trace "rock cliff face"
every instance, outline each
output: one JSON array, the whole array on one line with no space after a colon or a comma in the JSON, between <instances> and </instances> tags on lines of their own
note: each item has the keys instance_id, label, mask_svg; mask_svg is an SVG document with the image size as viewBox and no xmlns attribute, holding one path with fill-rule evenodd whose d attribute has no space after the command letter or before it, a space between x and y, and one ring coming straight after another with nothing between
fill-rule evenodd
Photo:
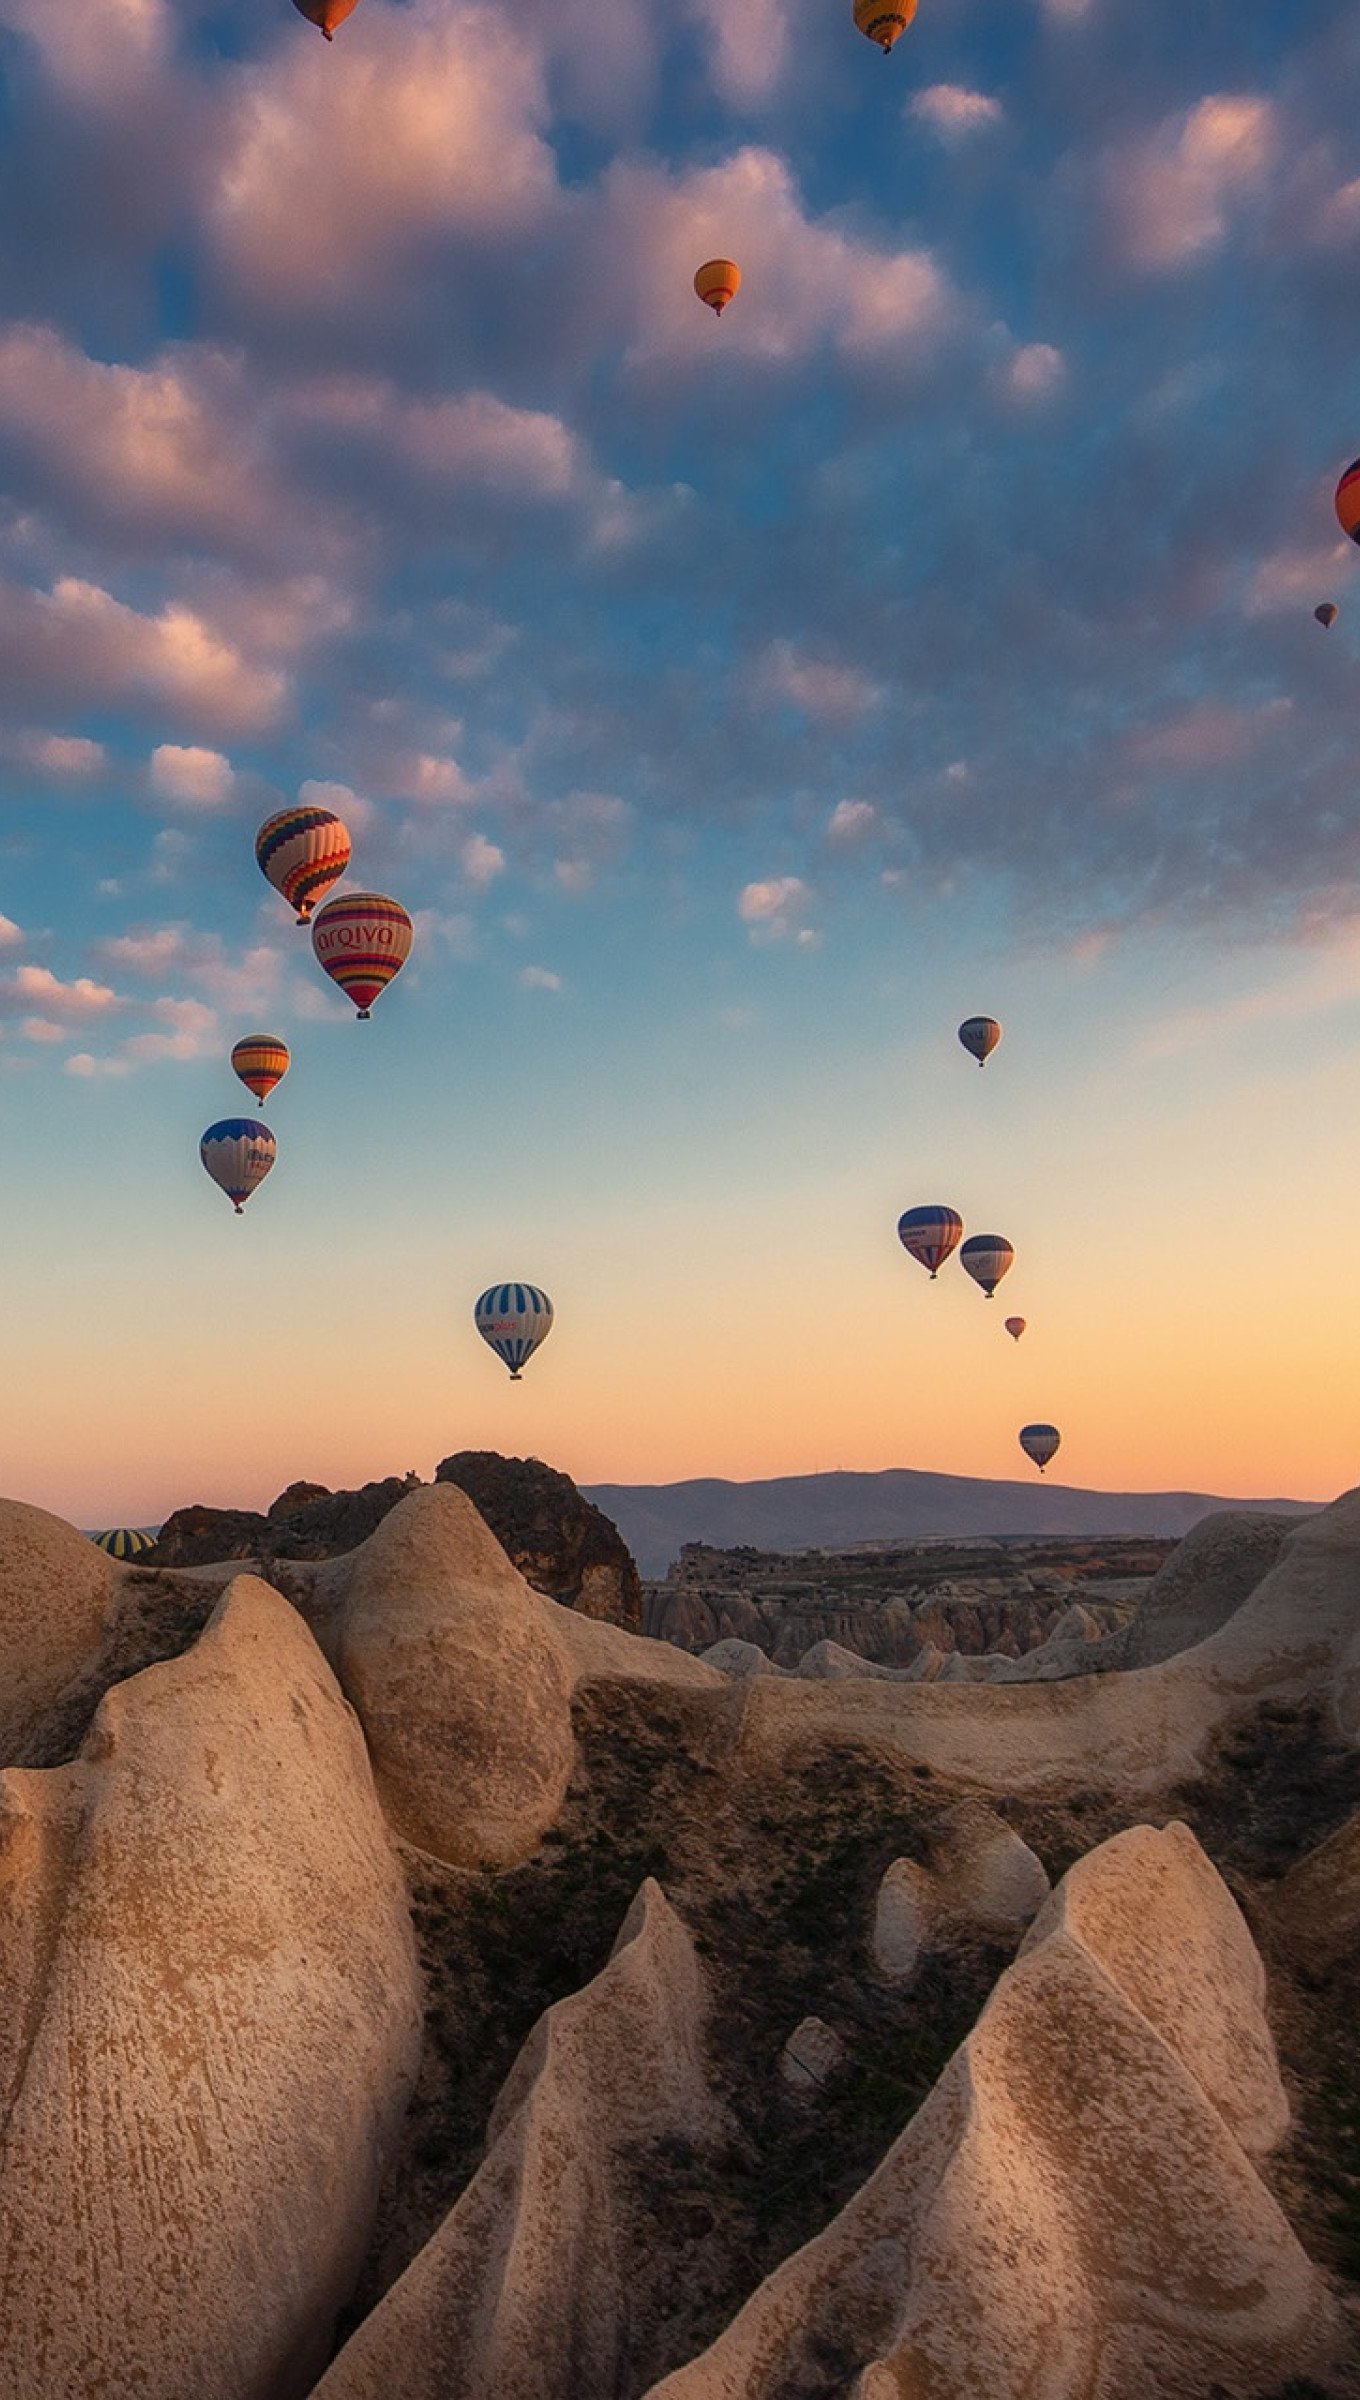
<instances>
[{"instance_id":1,"label":"rock cliff face","mask_svg":"<svg viewBox=\"0 0 1360 2400\"><path fill-rule=\"evenodd\" d=\"M441 1461L435 1472L436 1483L454 1483L467 1493L508 1556L534 1589L583 1615L640 1632L642 1628L642 1590L637 1568L615 1525L583 1496L569 1478L535 1459L507 1458L493 1452L463 1451Z\"/></svg>"}]
</instances>

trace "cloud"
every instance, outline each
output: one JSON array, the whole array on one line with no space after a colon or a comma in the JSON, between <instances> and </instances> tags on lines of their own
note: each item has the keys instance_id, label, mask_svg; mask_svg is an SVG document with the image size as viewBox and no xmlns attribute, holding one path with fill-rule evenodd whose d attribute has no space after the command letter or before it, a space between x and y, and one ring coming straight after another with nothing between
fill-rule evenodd
<instances>
[{"instance_id":1,"label":"cloud","mask_svg":"<svg viewBox=\"0 0 1360 2400\"><path fill-rule=\"evenodd\" d=\"M158 1029L129 1037L121 1047L123 1056L136 1065L167 1059L184 1060L202 1057L218 1046L220 1038L220 1021L214 1009L193 997L161 997L153 1003L152 1012L158 1022Z\"/></svg>"},{"instance_id":2,"label":"cloud","mask_svg":"<svg viewBox=\"0 0 1360 2400\"><path fill-rule=\"evenodd\" d=\"M8 916L0 915L0 950L10 950L25 946L26 937L20 927Z\"/></svg>"},{"instance_id":3,"label":"cloud","mask_svg":"<svg viewBox=\"0 0 1360 2400\"><path fill-rule=\"evenodd\" d=\"M1346 556L1347 545L1342 539L1299 546L1286 546L1271 552L1256 565L1244 602L1247 616L1263 616L1309 609L1331 594L1340 574L1348 572Z\"/></svg>"},{"instance_id":4,"label":"cloud","mask_svg":"<svg viewBox=\"0 0 1360 2400\"><path fill-rule=\"evenodd\" d=\"M481 833L475 833L461 846L460 863L465 879L477 890L484 890L505 870L506 860L503 850Z\"/></svg>"},{"instance_id":5,"label":"cloud","mask_svg":"<svg viewBox=\"0 0 1360 2400\"><path fill-rule=\"evenodd\" d=\"M861 717L880 697L876 685L864 672L850 663L807 654L790 641L774 641L756 664L752 689L759 699L781 702L824 724L845 725Z\"/></svg>"},{"instance_id":6,"label":"cloud","mask_svg":"<svg viewBox=\"0 0 1360 2400\"><path fill-rule=\"evenodd\" d=\"M131 1072L130 1062L121 1056L97 1057L87 1052L71 1054L64 1063L64 1071L73 1077L89 1080L102 1077L113 1078L124 1077Z\"/></svg>"},{"instance_id":7,"label":"cloud","mask_svg":"<svg viewBox=\"0 0 1360 2400\"><path fill-rule=\"evenodd\" d=\"M1001 388L1010 398L1022 404L1039 403L1052 397L1063 387L1066 379L1066 363L1061 351L1045 343L1034 343L1017 348L1000 375Z\"/></svg>"},{"instance_id":8,"label":"cloud","mask_svg":"<svg viewBox=\"0 0 1360 2400\"><path fill-rule=\"evenodd\" d=\"M557 993L562 990L562 979L558 974L536 965L527 965L519 970L517 981L526 989Z\"/></svg>"},{"instance_id":9,"label":"cloud","mask_svg":"<svg viewBox=\"0 0 1360 2400\"><path fill-rule=\"evenodd\" d=\"M873 805L861 800L841 800L833 810L827 824L827 838L832 843L848 847L862 843L878 831L880 824L879 812Z\"/></svg>"},{"instance_id":10,"label":"cloud","mask_svg":"<svg viewBox=\"0 0 1360 2400\"><path fill-rule=\"evenodd\" d=\"M745 5L736 9L722 0L692 0L694 13L708 36L712 80L721 98L734 109L749 108L767 99L777 86L786 66L789 28L783 0L747 0Z\"/></svg>"},{"instance_id":11,"label":"cloud","mask_svg":"<svg viewBox=\"0 0 1360 2400\"><path fill-rule=\"evenodd\" d=\"M126 708L140 714L152 709L206 730L257 733L278 720L288 695L288 680L278 671L252 665L193 610L171 601L155 616L143 615L98 585L65 575L48 592L0 583L0 653L4 658L3 678L18 697L38 696L73 709Z\"/></svg>"},{"instance_id":12,"label":"cloud","mask_svg":"<svg viewBox=\"0 0 1360 2400\"><path fill-rule=\"evenodd\" d=\"M788 875L782 877L748 883L741 893L738 903L738 915L750 928L752 941L772 941L789 939L806 946L817 939L806 920L813 902L812 890L800 877Z\"/></svg>"},{"instance_id":13,"label":"cloud","mask_svg":"<svg viewBox=\"0 0 1360 2400\"><path fill-rule=\"evenodd\" d=\"M1193 705L1140 732L1131 742L1132 761L1141 768L1176 773L1193 773L1233 766L1254 755L1264 739L1279 731L1291 715L1292 703L1283 697L1262 705L1245 707L1207 701Z\"/></svg>"},{"instance_id":14,"label":"cloud","mask_svg":"<svg viewBox=\"0 0 1360 2400\"><path fill-rule=\"evenodd\" d=\"M0 975L0 1016L39 1015L60 1023L86 1022L113 1014L125 1005L116 991L85 976L65 983L48 968L27 962L11 973Z\"/></svg>"},{"instance_id":15,"label":"cloud","mask_svg":"<svg viewBox=\"0 0 1360 2400\"><path fill-rule=\"evenodd\" d=\"M235 779L230 760L218 751L201 747L163 744L153 749L150 765L150 785L158 795L176 805L195 810L210 810L224 805L231 797Z\"/></svg>"},{"instance_id":16,"label":"cloud","mask_svg":"<svg viewBox=\"0 0 1360 2400\"><path fill-rule=\"evenodd\" d=\"M908 113L926 124L945 142L951 145L1003 123L1005 113L1001 103L993 97L964 87L942 83L927 87L915 95L908 107Z\"/></svg>"},{"instance_id":17,"label":"cloud","mask_svg":"<svg viewBox=\"0 0 1360 2400\"><path fill-rule=\"evenodd\" d=\"M371 830L378 820L378 812L372 802L343 782L318 779L306 779L300 784L297 796L298 806L323 808L337 816L352 835Z\"/></svg>"},{"instance_id":18,"label":"cloud","mask_svg":"<svg viewBox=\"0 0 1360 2400\"><path fill-rule=\"evenodd\" d=\"M193 986L192 998L229 1011L250 1011L271 1004L280 995L286 966L277 951L262 942L242 952L229 945L216 932L204 932L185 921L177 920L154 925L135 926L124 934L103 939L95 945L96 959L110 970L148 982L179 981ZM154 1005L165 1010L180 1003L166 997Z\"/></svg>"},{"instance_id":19,"label":"cloud","mask_svg":"<svg viewBox=\"0 0 1360 2400\"><path fill-rule=\"evenodd\" d=\"M96 740L29 729L19 729L0 735L0 754L11 757L42 774L61 780L82 780L100 772L106 761L105 747Z\"/></svg>"},{"instance_id":20,"label":"cloud","mask_svg":"<svg viewBox=\"0 0 1360 2400\"><path fill-rule=\"evenodd\" d=\"M163 63L171 45L173 21L165 0L107 0L107 4L93 9L83 0L2 0L0 23L30 40L38 50L48 77L69 99L95 110L118 104Z\"/></svg>"},{"instance_id":21,"label":"cloud","mask_svg":"<svg viewBox=\"0 0 1360 2400\"><path fill-rule=\"evenodd\" d=\"M48 1018L29 1016L21 1021L20 1030L26 1039L38 1045L62 1044L73 1038L71 1028Z\"/></svg>"},{"instance_id":22,"label":"cloud","mask_svg":"<svg viewBox=\"0 0 1360 2400\"><path fill-rule=\"evenodd\" d=\"M548 107L542 56L527 28L489 7L422 0L397 10L370 0L345 30L343 60L321 43L296 41L239 77L223 168L211 202L210 231L220 262L235 285L257 305L306 316L381 303L436 237L456 232L473 242L527 231L557 196L555 158L544 136Z\"/></svg>"},{"instance_id":23,"label":"cloud","mask_svg":"<svg viewBox=\"0 0 1360 2400\"><path fill-rule=\"evenodd\" d=\"M1115 151L1106 161L1106 193L1121 251L1130 264L1149 271L1177 268L1213 248L1226 236L1235 210L1262 187L1280 151L1277 111L1270 101L1248 95L1214 94Z\"/></svg>"}]
</instances>

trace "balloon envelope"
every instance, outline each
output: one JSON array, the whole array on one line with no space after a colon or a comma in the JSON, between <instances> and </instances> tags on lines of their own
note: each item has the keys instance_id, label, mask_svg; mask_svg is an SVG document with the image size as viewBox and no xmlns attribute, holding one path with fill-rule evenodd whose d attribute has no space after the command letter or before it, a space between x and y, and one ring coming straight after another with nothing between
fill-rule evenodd
<instances>
[{"instance_id":1,"label":"balloon envelope","mask_svg":"<svg viewBox=\"0 0 1360 2400\"><path fill-rule=\"evenodd\" d=\"M958 1027L958 1040L982 1067L1002 1038L1002 1027L996 1019L985 1016L976 1016L966 1020Z\"/></svg>"},{"instance_id":2,"label":"balloon envelope","mask_svg":"<svg viewBox=\"0 0 1360 2400\"><path fill-rule=\"evenodd\" d=\"M961 1263L967 1272L979 1285L990 1300L997 1284L1009 1270L1014 1261L1014 1249L1005 1237L981 1233L965 1242L960 1253Z\"/></svg>"},{"instance_id":3,"label":"balloon envelope","mask_svg":"<svg viewBox=\"0 0 1360 2400\"><path fill-rule=\"evenodd\" d=\"M294 5L307 21L316 26L328 41L332 40L335 29L346 20L358 4L358 0L293 0Z\"/></svg>"},{"instance_id":4,"label":"balloon envelope","mask_svg":"<svg viewBox=\"0 0 1360 2400\"><path fill-rule=\"evenodd\" d=\"M155 1547L155 1536L137 1528L122 1527L99 1532L91 1537L96 1545L115 1559L127 1560L138 1556Z\"/></svg>"},{"instance_id":5,"label":"balloon envelope","mask_svg":"<svg viewBox=\"0 0 1360 2400\"><path fill-rule=\"evenodd\" d=\"M239 1215L245 1202L270 1172L277 1156L275 1139L269 1128L259 1121L235 1118L220 1121L208 1128L200 1139L200 1155L206 1171L232 1201Z\"/></svg>"},{"instance_id":6,"label":"balloon envelope","mask_svg":"<svg viewBox=\"0 0 1360 2400\"><path fill-rule=\"evenodd\" d=\"M288 1071L291 1061L289 1049L278 1036L255 1035L243 1038L234 1045L231 1055L232 1069L262 1106L274 1089Z\"/></svg>"},{"instance_id":7,"label":"balloon envelope","mask_svg":"<svg viewBox=\"0 0 1360 2400\"><path fill-rule=\"evenodd\" d=\"M314 907L347 870L351 856L350 836L342 821L327 809L301 805L278 812L261 826L254 842L257 860L263 874L296 911L297 924L306 924Z\"/></svg>"},{"instance_id":8,"label":"balloon envelope","mask_svg":"<svg viewBox=\"0 0 1360 2400\"><path fill-rule=\"evenodd\" d=\"M1351 540L1360 543L1360 459L1356 459L1341 476L1335 494L1335 509L1341 527Z\"/></svg>"},{"instance_id":9,"label":"balloon envelope","mask_svg":"<svg viewBox=\"0 0 1360 2400\"><path fill-rule=\"evenodd\" d=\"M553 1328L553 1306L544 1291L524 1283L507 1283L487 1289L475 1303L474 1321L481 1336L509 1368L512 1380L520 1380L520 1370Z\"/></svg>"},{"instance_id":10,"label":"balloon envelope","mask_svg":"<svg viewBox=\"0 0 1360 2400\"><path fill-rule=\"evenodd\" d=\"M1025 1453L1042 1472L1060 1447L1061 1439L1058 1429L1049 1424L1030 1424L1020 1430L1018 1440Z\"/></svg>"},{"instance_id":11,"label":"balloon envelope","mask_svg":"<svg viewBox=\"0 0 1360 2400\"><path fill-rule=\"evenodd\" d=\"M928 1268L932 1279L957 1245L963 1232L963 1222L958 1213L947 1207L932 1205L909 1209L899 1219L897 1229L899 1239L909 1255Z\"/></svg>"},{"instance_id":12,"label":"balloon envelope","mask_svg":"<svg viewBox=\"0 0 1360 2400\"><path fill-rule=\"evenodd\" d=\"M916 14L917 0L854 0L853 16L856 26L867 38L875 42L887 53L910 24Z\"/></svg>"},{"instance_id":13,"label":"balloon envelope","mask_svg":"<svg viewBox=\"0 0 1360 2400\"><path fill-rule=\"evenodd\" d=\"M312 924L312 944L315 957L335 983L354 1002L360 1019L369 1018L372 1004L399 971L410 953L413 936L412 920L399 902L374 893L354 893L337 898L319 911Z\"/></svg>"},{"instance_id":14,"label":"balloon envelope","mask_svg":"<svg viewBox=\"0 0 1360 2400\"><path fill-rule=\"evenodd\" d=\"M1014 1340L1018 1341L1026 1329L1026 1320L1022 1317L1007 1317L1004 1322L1005 1330Z\"/></svg>"},{"instance_id":15,"label":"balloon envelope","mask_svg":"<svg viewBox=\"0 0 1360 2400\"><path fill-rule=\"evenodd\" d=\"M707 262L697 270L694 279L695 293L719 316L739 290L742 278L739 266L730 259L715 259Z\"/></svg>"},{"instance_id":16,"label":"balloon envelope","mask_svg":"<svg viewBox=\"0 0 1360 2400\"><path fill-rule=\"evenodd\" d=\"M1315 618L1320 624L1329 629L1337 619L1339 612L1337 605L1329 602L1318 605L1313 612Z\"/></svg>"}]
</instances>

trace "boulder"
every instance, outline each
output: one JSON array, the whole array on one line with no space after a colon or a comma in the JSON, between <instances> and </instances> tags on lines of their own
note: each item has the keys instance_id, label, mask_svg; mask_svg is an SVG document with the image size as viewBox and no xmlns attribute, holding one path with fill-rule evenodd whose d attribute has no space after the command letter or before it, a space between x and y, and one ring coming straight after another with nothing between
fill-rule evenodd
<instances>
[{"instance_id":1,"label":"boulder","mask_svg":"<svg viewBox=\"0 0 1360 2400\"><path fill-rule=\"evenodd\" d=\"M634 2179L651 2159L666 2160L665 2181L675 2182L674 2156L714 2151L732 2131L708 2084L703 2042L710 1998L694 1945L657 1884L649 1879L633 1903L609 1963L585 1989L553 2007L539 2022L505 2084L492 2117L484 2161L449 2216L336 2358L313 2400L585 2400L638 2388L631 2357L637 2289L675 2276L679 2262L665 2251L647 2254Z\"/></svg>"},{"instance_id":2,"label":"boulder","mask_svg":"<svg viewBox=\"0 0 1360 2400\"><path fill-rule=\"evenodd\" d=\"M266 1513L270 1523L284 1522L295 1517L304 1510L335 1498L330 1488L300 1479L292 1483L271 1503Z\"/></svg>"},{"instance_id":3,"label":"boulder","mask_svg":"<svg viewBox=\"0 0 1360 2400\"><path fill-rule=\"evenodd\" d=\"M779 2060L779 2074L792 2091L805 2095L821 2090L833 2079L845 2062L845 2047L841 2037L819 2017L810 2014L800 2022L784 2043Z\"/></svg>"},{"instance_id":4,"label":"boulder","mask_svg":"<svg viewBox=\"0 0 1360 2400\"><path fill-rule=\"evenodd\" d=\"M1001 1937L1018 1935L1033 1920L1051 1892L1048 1875L1034 1852L992 1809L979 1802L966 1802L937 1818L932 1831L932 1861L939 1900L952 1914L966 1918L980 1930Z\"/></svg>"},{"instance_id":5,"label":"boulder","mask_svg":"<svg viewBox=\"0 0 1360 2400\"><path fill-rule=\"evenodd\" d=\"M345 1554L362 1544L397 1504L419 1485L414 1474L369 1483L357 1490L329 1493L321 1486L293 1484L272 1504L268 1514L192 1506L173 1512L162 1527L153 1550L145 1555L142 1565L180 1569L235 1559L248 1559L265 1564L278 1560L321 1560Z\"/></svg>"},{"instance_id":6,"label":"boulder","mask_svg":"<svg viewBox=\"0 0 1360 2400\"><path fill-rule=\"evenodd\" d=\"M1224 1512L1208 1514L1185 1538L1155 1574L1125 1634L1120 1663L1129 1666L1153 1665L1197 1644L1226 1623L1278 1561L1285 1538L1298 1530L1299 1518L1258 1512Z\"/></svg>"},{"instance_id":7,"label":"boulder","mask_svg":"<svg viewBox=\"0 0 1360 2400\"><path fill-rule=\"evenodd\" d=\"M1345 2340L1337 2306L1256 2168L1288 2119L1265 2016L1261 1965L1235 1903L1185 1827L1161 1831L1141 1826L1106 1843L1071 1870L930 2096L865 2185L824 2231L770 2275L708 2351L652 2387L653 2400L762 2400L827 2389L827 2358L836 2360L836 2389L876 2400L1148 2400L1151 2394L1267 2394L1295 2378L1330 2374Z\"/></svg>"},{"instance_id":8,"label":"boulder","mask_svg":"<svg viewBox=\"0 0 1360 2400\"><path fill-rule=\"evenodd\" d=\"M886 1981L903 1985L910 1980L929 1941L938 1906L936 1887L930 1874L915 1861L898 1857L885 1871L877 1892L869 1950L876 1973Z\"/></svg>"},{"instance_id":9,"label":"boulder","mask_svg":"<svg viewBox=\"0 0 1360 2400\"><path fill-rule=\"evenodd\" d=\"M777 1666L764 1650L751 1642L729 1638L718 1642L702 1653L702 1662L732 1676L781 1675L786 1671Z\"/></svg>"},{"instance_id":10,"label":"boulder","mask_svg":"<svg viewBox=\"0 0 1360 2400\"><path fill-rule=\"evenodd\" d=\"M0 1765L25 1757L38 1745L64 1694L88 1667L99 1651L126 1573L87 1537L57 1517L22 1502L0 1500Z\"/></svg>"},{"instance_id":11,"label":"boulder","mask_svg":"<svg viewBox=\"0 0 1360 2400\"><path fill-rule=\"evenodd\" d=\"M536 1459L508 1458L494 1452L462 1451L442 1460L435 1471L435 1483L456 1485L467 1493L510 1559L534 1590L584 1615L635 1631L642 1630L642 1586L632 1555L611 1520L583 1496L569 1477Z\"/></svg>"},{"instance_id":12,"label":"boulder","mask_svg":"<svg viewBox=\"0 0 1360 2400\"><path fill-rule=\"evenodd\" d=\"M420 1991L406 1901L357 1725L307 1630L279 1594L246 1577L235 1579L194 1649L109 1691L73 1766L0 1776L0 2310L0 2400L88 2400L93 2393L175 2400L296 2400L321 2368L369 2236L379 2181L420 2053Z\"/></svg>"}]
</instances>

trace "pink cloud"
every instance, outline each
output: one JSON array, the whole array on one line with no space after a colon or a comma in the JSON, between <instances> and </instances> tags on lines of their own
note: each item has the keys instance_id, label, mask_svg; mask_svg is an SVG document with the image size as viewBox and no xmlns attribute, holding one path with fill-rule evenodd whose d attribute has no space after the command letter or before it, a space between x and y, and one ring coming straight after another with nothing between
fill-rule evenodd
<instances>
[{"instance_id":1,"label":"pink cloud","mask_svg":"<svg viewBox=\"0 0 1360 2400\"><path fill-rule=\"evenodd\" d=\"M1211 701L1199 703L1136 735L1131 747L1134 764L1147 769L1183 772L1218 769L1238 763L1254 753L1265 736L1279 729L1291 713L1292 703L1283 697L1256 708L1237 708Z\"/></svg>"},{"instance_id":2,"label":"pink cloud","mask_svg":"<svg viewBox=\"0 0 1360 2400\"><path fill-rule=\"evenodd\" d=\"M801 878L791 875L747 883L738 899L738 915L750 927L752 941L790 940L807 947L818 939L807 921L815 898L811 889Z\"/></svg>"},{"instance_id":3,"label":"pink cloud","mask_svg":"<svg viewBox=\"0 0 1360 2400\"><path fill-rule=\"evenodd\" d=\"M125 1004L114 990L85 976L65 983L46 967L28 962L0 979L0 1013L12 1015L28 1012L66 1023L101 1018L120 1009Z\"/></svg>"},{"instance_id":4,"label":"pink cloud","mask_svg":"<svg viewBox=\"0 0 1360 2400\"><path fill-rule=\"evenodd\" d=\"M5 654L5 674L17 692L59 699L70 708L152 706L206 730L261 731L278 720L288 693L287 679L278 671L252 664L202 617L178 602L169 602L156 617L142 614L99 586L68 575L47 591L0 584L0 650Z\"/></svg>"},{"instance_id":5,"label":"pink cloud","mask_svg":"<svg viewBox=\"0 0 1360 2400\"><path fill-rule=\"evenodd\" d=\"M945 142L953 144L996 126L1004 120L1003 106L993 97L964 87L941 83L921 89L909 104L909 114L925 123Z\"/></svg>"},{"instance_id":6,"label":"pink cloud","mask_svg":"<svg viewBox=\"0 0 1360 2400\"><path fill-rule=\"evenodd\" d=\"M1277 112L1272 102L1247 95L1215 94L1113 153L1106 162L1106 193L1121 250L1131 264L1149 270L1176 268L1217 245L1226 236L1235 210L1262 187L1276 161L1280 146Z\"/></svg>"},{"instance_id":7,"label":"pink cloud","mask_svg":"<svg viewBox=\"0 0 1360 2400\"><path fill-rule=\"evenodd\" d=\"M788 704L816 721L829 724L848 724L864 714L879 698L878 687L862 671L847 662L810 655L789 641L777 641L769 646L755 669L754 689L758 698Z\"/></svg>"}]
</instances>

